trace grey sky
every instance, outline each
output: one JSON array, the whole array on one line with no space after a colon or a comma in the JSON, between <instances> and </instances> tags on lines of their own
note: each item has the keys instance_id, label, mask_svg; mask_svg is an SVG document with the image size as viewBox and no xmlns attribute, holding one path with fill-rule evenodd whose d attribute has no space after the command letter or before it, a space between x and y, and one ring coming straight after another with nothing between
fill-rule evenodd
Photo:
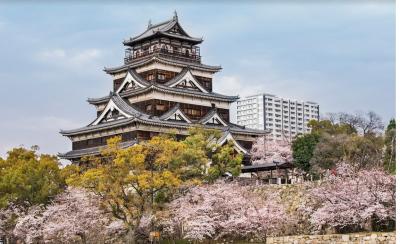
<instances>
[{"instance_id":1,"label":"grey sky","mask_svg":"<svg viewBox=\"0 0 400 244\"><path fill-rule=\"evenodd\" d=\"M36 144L40 146L42 152L53 153L69 151L70 141L58 134L59 129L69 129L86 125L95 118L95 109L86 102L86 98L106 95L112 87L111 78L102 71L104 66L116 66L122 64L124 51L121 41L125 38L141 33L145 29L150 18L154 23L170 18L176 8L183 27L193 36L203 36L206 41L200 46L204 64L222 65L223 69L214 79L215 90L222 93L244 96L263 92L294 99L315 101L320 104L322 113L345 111L349 112L373 110L382 116L385 122L395 116L395 4L391 1L343 2L339 1L326 4L311 2L294 3L296 2L244 4L223 2L218 4L208 2L200 4L193 2L182 5L172 3L166 4L90 4L86 5L75 3L29 5L29 4L0 4L0 93L2 117L0 121L0 156L11 148L20 145L30 146Z\"/></svg>"}]
</instances>

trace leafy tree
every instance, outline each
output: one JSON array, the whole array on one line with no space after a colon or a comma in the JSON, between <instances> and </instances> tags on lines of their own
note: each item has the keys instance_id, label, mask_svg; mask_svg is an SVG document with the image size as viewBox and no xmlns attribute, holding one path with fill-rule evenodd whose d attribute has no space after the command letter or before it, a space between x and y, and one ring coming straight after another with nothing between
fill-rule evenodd
<instances>
[{"instance_id":1,"label":"leafy tree","mask_svg":"<svg viewBox=\"0 0 400 244\"><path fill-rule=\"evenodd\" d=\"M183 154L184 161L189 162L189 170L185 172L191 175L187 175L197 180L201 179L213 181L224 174L228 172L237 177L241 171L241 165L243 157L241 154L237 154L234 149L233 143L229 142L222 146L217 144L217 139L221 136L221 132L216 130L205 129L202 127L194 127L189 130L189 135L183 142L187 147Z\"/></svg>"},{"instance_id":2,"label":"leafy tree","mask_svg":"<svg viewBox=\"0 0 400 244\"><path fill-rule=\"evenodd\" d=\"M316 146L319 141L320 137L320 135L316 133L312 133L310 134L306 134L296 137L294 141L292 142L293 160L296 167L301 169L305 171L305 172L309 172L311 168L310 161L313 156L314 151Z\"/></svg>"},{"instance_id":3,"label":"leafy tree","mask_svg":"<svg viewBox=\"0 0 400 244\"><path fill-rule=\"evenodd\" d=\"M320 120L322 121L311 120L308 124L308 126L312 129L312 133L321 134L326 133L331 135L342 134L350 134L357 133L357 132L352 125L345 123L335 123L330 120Z\"/></svg>"},{"instance_id":4,"label":"leafy tree","mask_svg":"<svg viewBox=\"0 0 400 244\"><path fill-rule=\"evenodd\" d=\"M382 154L383 142L381 137L367 136L362 136L354 135L349 137L347 141L343 142L345 146L345 151L344 160L350 164L354 167L358 169L364 168L368 168L382 166Z\"/></svg>"},{"instance_id":5,"label":"leafy tree","mask_svg":"<svg viewBox=\"0 0 400 244\"><path fill-rule=\"evenodd\" d=\"M220 131L214 130L205 129L201 127L192 127L189 131L189 135L182 142L186 145L185 150L183 153L182 158L190 167L187 167L185 173L184 171L182 175L183 179L202 180L206 174L208 165L211 160L212 155L214 149L218 147L215 139L220 137L221 134Z\"/></svg>"},{"instance_id":6,"label":"leafy tree","mask_svg":"<svg viewBox=\"0 0 400 244\"><path fill-rule=\"evenodd\" d=\"M349 136L344 134L332 135L325 133L320 136L319 141L314 150L313 156L310 161L311 168L313 172L319 173L327 169L332 169L340 162L344 159L345 153L345 146L346 142L349 138Z\"/></svg>"},{"instance_id":7,"label":"leafy tree","mask_svg":"<svg viewBox=\"0 0 400 244\"><path fill-rule=\"evenodd\" d=\"M38 155L36 151L23 148L15 148L8 152L8 157L4 160L0 160L0 208L8 207L11 204L23 207L29 207L38 204L48 203L50 199L62 191L65 184L60 172L59 163L56 157L44 154Z\"/></svg>"},{"instance_id":8,"label":"leafy tree","mask_svg":"<svg viewBox=\"0 0 400 244\"><path fill-rule=\"evenodd\" d=\"M238 176L241 172L241 168L243 156L244 155L235 153L232 141L227 144L222 146L218 146L215 150L212 155L212 162L209 168L208 167L208 172L207 179L211 181L215 180L225 173L230 173L234 176Z\"/></svg>"},{"instance_id":9,"label":"leafy tree","mask_svg":"<svg viewBox=\"0 0 400 244\"><path fill-rule=\"evenodd\" d=\"M185 148L184 144L168 138L158 137L154 137L150 140L126 149L119 148L121 137L116 137L108 140L108 146L101 152L102 160L92 159L96 167L89 169L81 174L76 174L69 178L68 182L72 185L82 186L100 196L104 205L110 209L115 217L123 221L128 227L131 240L135 239L141 219L147 211L151 211L156 204L155 199L161 199L160 195L176 188L181 184L180 173L185 170L184 163L180 158Z\"/></svg>"},{"instance_id":10,"label":"leafy tree","mask_svg":"<svg viewBox=\"0 0 400 244\"><path fill-rule=\"evenodd\" d=\"M386 129L384 139L385 150L384 159L384 165L385 169L394 174L396 170L396 123L394 119L392 119Z\"/></svg>"}]
</instances>

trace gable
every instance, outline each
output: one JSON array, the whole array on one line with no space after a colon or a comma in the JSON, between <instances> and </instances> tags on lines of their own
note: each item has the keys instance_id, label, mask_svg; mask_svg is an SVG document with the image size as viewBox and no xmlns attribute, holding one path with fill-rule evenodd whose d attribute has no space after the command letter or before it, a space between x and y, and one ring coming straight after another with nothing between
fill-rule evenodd
<instances>
[{"instance_id":1,"label":"gable","mask_svg":"<svg viewBox=\"0 0 400 244\"><path fill-rule=\"evenodd\" d=\"M189 80L190 81L186 80L184 80L182 81L175 86L177 87L187 89L199 91L201 91L193 82Z\"/></svg>"},{"instance_id":2,"label":"gable","mask_svg":"<svg viewBox=\"0 0 400 244\"><path fill-rule=\"evenodd\" d=\"M232 141L234 146L234 149L239 153L247 154L248 153L246 149L241 146L233 137L231 133L229 132L219 143L219 145L223 145L227 143L228 141Z\"/></svg>"},{"instance_id":3,"label":"gable","mask_svg":"<svg viewBox=\"0 0 400 244\"><path fill-rule=\"evenodd\" d=\"M180 35L187 36L187 35L183 30L178 24L175 24L174 26L170 28L167 32L169 33L176 34Z\"/></svg>"},{"instance_id":4,"label":"gable","mask_svg":"<svg viewBox=\"0 0 400 244\"><path fill-rule=\"evenodd\" d=\"M91 125L96 125L101 123L113 121L121 119L128 118L132 117L132 116L124 112L119 108L118 108L112 100L110 100L106 107L98 117Z\"/></svg>"},{"instance_id":5,"label":"gable","mask_svg":"<svg viewBox=\"0 0 400 244\"><path fill-rule=\"evenodd\" d=\"M189 69L182 77L175 82L168 86L171 87L176 87L186 89L201 91L202 92L207 93L209 92L202 87L202 86L192 74L190 71Z\"/></svg>"},{"instance_id":6,"label":"gable","mask_svg":"<svg viewBox=\"0 0 400 244\"><path fill-rule=\"evenodd\" d=\"M192 123L190 119L179 109L173 113L173 114L169 116L164 120L178 121L183 122Z\"/></svg>"},{"instance_id":7,"label":"gable","mask_svg":"<svg viewBox=\"0 0 400 244\"><path fill-rule=\"evenodd\" d=\"M203 124L210 125L216 125L223 126L227 126L227 125L221 117L216 113L212 116L212 117L207 120L208 121L203 122Z\"/></svg>"},{"instance_id":8,"label":"gable","mask_svg":"<svg viewBox=\"0 0 400 244\"><path fill-rule=\"evenodd\" d=\"M131 72L127 72L127 74L124 80L116 92L117 93L119 93L128 90L132 89L136 89L145 87L145 86L139 83L130 73Z\"/></svg>"}]
</instances>

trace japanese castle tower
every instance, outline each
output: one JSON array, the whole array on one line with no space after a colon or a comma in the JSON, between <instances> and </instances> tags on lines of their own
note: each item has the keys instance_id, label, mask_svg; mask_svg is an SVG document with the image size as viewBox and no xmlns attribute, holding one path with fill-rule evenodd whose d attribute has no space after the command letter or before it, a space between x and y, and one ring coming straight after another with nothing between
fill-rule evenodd
<instances>
[{"instance_id":1,"label":"japanese castle tower","mask_svg":"<svg viewBox=\"0 0 400 244\"><path fill-rule=\"evenodd\" d=\"M161 133L165 133L175 130L181 138L188 134L188 128L194 125L201 125L207 128L222 130L222 136L217 142L223 144L232 139L236 151L247 155L256 137L263 135L265 131L250 129L229 122L229 105L240 97L234 96L228 96L213 92L213 75L221 70L220 66L205 65L201 61L199 44L204 40L189 35L181 26L175 13L172 19L158 24L149 23L147 29L142 34L128 39L122 43L126 46L124 62L121 66L103 69L113 80L113 90L106 96L98 98L89 98L88 102L96 107L97 117L88 125L81 128L69 130L61 130L61 134L68 137L72 142L72 150L58 155L62 158L77 162L83 156L99 154L102 147L106 145L107 139L118 135L122 137L121 147L128 147Z\"/></svg>"}]
</instances>

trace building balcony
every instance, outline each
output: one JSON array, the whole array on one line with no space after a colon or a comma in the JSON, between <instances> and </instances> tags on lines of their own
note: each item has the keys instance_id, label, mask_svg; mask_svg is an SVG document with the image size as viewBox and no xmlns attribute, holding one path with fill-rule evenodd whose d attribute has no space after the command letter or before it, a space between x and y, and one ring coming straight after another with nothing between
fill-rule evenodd
<instances>
[{"instance_id":1,"label":"building balcony","mask_svg":"<svg viewBox=\"0 0 400 244\"><path fill-rule=\"evenodd\" d=\"M158 56L167 58L179 61L188 62L193 62L200 63L201 61L201 57L199 54L199 50L197 49L196 48L194 53L187 49L183 51L181 49L169 48L171 49L163 48L154 48L146 50L141 50L133 51L133 50L129 48L125 50L125 56L124 60L125 64L133 62L138 61L147 57L152 56Z\"/></svg>"}]
</instances>

